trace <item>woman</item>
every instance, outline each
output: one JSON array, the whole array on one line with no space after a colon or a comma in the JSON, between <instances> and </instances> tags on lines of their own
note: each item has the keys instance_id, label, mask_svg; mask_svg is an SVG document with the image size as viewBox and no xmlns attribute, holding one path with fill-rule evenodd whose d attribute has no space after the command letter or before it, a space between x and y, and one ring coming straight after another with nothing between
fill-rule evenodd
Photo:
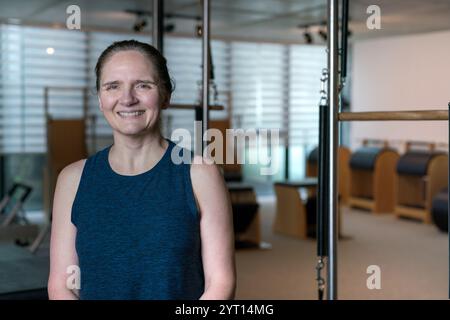
<instances>
[{"instance_id":1,"label":"woman","mask_svg":"<svg viewBox=\"0 0 450 320\"><path fill-rule=\"evenodd\" d=\"M97 88L100 109L113 130L114 144L88 158L69 165L59 175L54 197L50 257L51 261L48 289L50 299L233 299L235 287L234 247L230 204L223 178L215 165L208 164L196 155L192 164L176 164L170 159L174 143L162 137L159 124L161 110L169 106L172 89L165 58L152 46L134 40L115 42L101 54L96 66ZM78 266L81 274L80 290L71 288L73 266Z\"/></svg>"}]
</instances>

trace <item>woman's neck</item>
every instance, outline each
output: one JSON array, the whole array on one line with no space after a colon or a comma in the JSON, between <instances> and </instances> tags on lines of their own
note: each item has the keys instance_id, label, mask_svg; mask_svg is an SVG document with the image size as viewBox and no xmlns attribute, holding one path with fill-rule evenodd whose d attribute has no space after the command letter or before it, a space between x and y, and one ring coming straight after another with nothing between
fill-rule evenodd
<instances>
[{"instance_id":1,"label":"woman's neck","mask_svg":"<svg viewBox=\"0 0 450 320\"><path fill-rule=\"evenodd\" d=\"M114 143L109 152L109 163L113 170L120 174L127 175L136 175L147 171L154 167L162 158L168 146L168 142L159 134L149 135L140 137L122 136L124 135L114 136Z\"/></svg>"}]
</instances>

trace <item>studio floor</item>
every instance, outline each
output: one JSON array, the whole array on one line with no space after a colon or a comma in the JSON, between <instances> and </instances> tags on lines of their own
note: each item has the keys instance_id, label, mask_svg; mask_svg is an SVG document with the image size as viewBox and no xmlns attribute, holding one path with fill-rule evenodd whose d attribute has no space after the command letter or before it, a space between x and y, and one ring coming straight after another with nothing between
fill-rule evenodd
<instances>
[{"instance_id":1,"label":"studio floor","mask_svg":"<svg viewBox=\"0 0 450 320\"><path fill-rule=\"evenodd\" d=\"M428 225L414 221L397 218L391 214L375 215L366 211L344 208L342 220L343 238L338 243L338 299L448 299L448 241L447 234L439 231L434 225ZM317 299L316 273L315 268L317 260L316 253L316 244L314 240L303 240L272 233L272 224L275 212L275 197L268 195L257 198L261 206L262 234L263 241L271 244L271 250L237 250L237 299ZM368 276L367 268L372 265L380 266L381 275L381 289L367 289Z\"/></svg>"}]
</instances>

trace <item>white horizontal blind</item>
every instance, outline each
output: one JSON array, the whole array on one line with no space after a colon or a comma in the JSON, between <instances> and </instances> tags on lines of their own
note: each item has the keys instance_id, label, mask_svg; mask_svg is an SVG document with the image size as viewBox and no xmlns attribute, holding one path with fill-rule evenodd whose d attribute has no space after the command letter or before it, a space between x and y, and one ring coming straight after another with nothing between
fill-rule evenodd
<instances>
[{"instance_id":1,"label":"white horizontal blind","mask_svg":"<svg viewBox=\"0 0 450 320\"><path fill-rule=\"evenodd\" d=\"M289 59L290 63L289 72L290 85L289 92L289 145L294 146L303 146L314 145L318 143L319 110L318 105L320 97L320 80L323 68L327 66L325 47L321 46L291 45L289 48Z\"/></svg>"},{"instance_id":2,"label":"white horizontal blind","mask_svg":"<svg viewBox=\"0 0 450 320\"><path fill-rule=\"evenodd\" d=\"M175 84L175 90L171 101L173 105L182 104L198 105L201 103L202 75L202 43L201 39L178 38L168 38L165 42L164 53L167 59L168 63L169 72ZM229 82L229 46L226 42L213 40L211 43L212 59L214 74L214 78L210 82L210 104L218 104L224 107L224 111L210 111L210 119L218 119L227 117ZM185 129L189 131L194 140L194 132L195 110L168 109L163 111L164 127L165 134L169 137L172 132L177 129ZM217 95L213 94L216 90Z\"/></svg>"},{"instance_id":3,"label":"white horizontal blind","mask_svg":"<svg viewBox=\"0 0 450 320\"><path fill-rule=\"evenodd\" d=\"M89 113L97 115L96 133L107 139L97 145L97 149L111 142L111 130L99 110L95 87L94 67L100 53L114 41L132 39L152 43L149 35L117 34L102 32L86 32L6 25L0 27L1 62L0 97L0 148L3 153L34 152L45 152L44 86L69 87L89 87ZM327 64L324 47L237 42L212 41L212 59L214 67L215 83L219 92L218 101L215 101L212 89L210 99L228 108L232 101L233 127L250 128L288 128L290 135L290 144L294 146L317 144L318 112L317 106L319 95L321 69ZM195 104L200 103L201 59L201 39L175 38L167 37L164 50L176 89L172 97L172 103ZM74 90L70 91L50 90L50 112L57 117L81 117L83 99L80 91ZM163 131L168 138L175 128L185 128L192 132L195 115L193 110L173 110L163 111ZM225 118L229 113L225 111L210 111L211 119ZM54 55L48 55L46 50L49 46L55 49ZM170 129L167 122L169 114L171 118Z\"/></svg>"},{"instance_id":4,"label":"white horizontal blind","mask_svg":"<svg viewBox=\"0 0 450 320\"><path fill-rule=\"evenodd\" d=\"M1 115L1 125L0 129L1 141L0 147L2 152L16 152L20 150L22 145L23 127L24 127L22 122L23 118L22 114L24 104L23 100L22 71L22 31L20 27L12 26L2 25L0 31L1 43L1 57L0 61L1 71L0 95L1 99L0 109Z\"/></svg>"},{"instance_id":5,"label":"white horizontal blind","mask_svg":"<svg viewBox=\"0 0 450 320\"><path fill-rule=\"evenodd\" d=\"M85 61L85 34L80 32L71 32L67 30L58 30L42 28L11 26L2 26L2 123L2 152L8 153L25 152L45 153L45 130L44 87L82 87L86 86ZM78 90L59 92L50 89L49 104L51 114L55 117L82 117L82 91ZM47 52L47 48L53 48L54 52L51 56Z\"/></svg>"},{"instance_id":6,"label":"white horizontal blind","mask_svg":"<svg viewBox=\"0 0 450 320\"><path fill-rule=\"evenodd\" d=\"M202 49L200 39L167 38L164 43L164 54L167 60L169 73L175 86L175 90L171 98L171 104L199 104L199 87L198 83L201 79L201 69ZM194 132L195 110L188 110L172 109L170 108L163 111L163 132L166 137L170 137L171 133L177 129L185 129L189 131L192 137L194 137Z\"/></svg>"},{"instance_id":7,"label":"white horizontal blind","mask_svg":"<svg viewBox=\"0 0 450 320\"><path fill-rule=\"evenodd\" d=\"M286 61L285 46L274 44L262 44L241 42L231 43L231 89L233 96L233 124L244 129L255 128L283 128L283 109L286 103L287 87L287 81L285 75Z\"/></svg>"},{"instance_id":8,"label":"white horizontal blind","mask_svg":"<svg viewBox=\"0 0 450 320\"><path fill-rule=\"evenodd\" d=\"M229 110L232 98L231 84L230 51L231 46L229 42L215 40L211 40L211 45L213 69L214 73L214 78L213 82L216 88L217 96L214 96L214 92L213 87L210 87L210 103L223 106L225 110L221 111L210 111L210 119L220 119L227 118L230 114L230 110Z\"/></svg>"}]
</instances>

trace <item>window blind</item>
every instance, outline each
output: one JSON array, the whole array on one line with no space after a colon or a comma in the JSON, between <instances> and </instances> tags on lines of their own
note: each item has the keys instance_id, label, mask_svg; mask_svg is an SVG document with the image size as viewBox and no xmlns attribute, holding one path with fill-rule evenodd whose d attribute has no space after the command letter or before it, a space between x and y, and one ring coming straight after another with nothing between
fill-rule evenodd
<instances>
[{"instance_id":1,"label":"window blind","mask_svg":"<svg viewBox=\"0 0 450 320\"><path fill-rule=\"evenodd\" d=\"M86 32L11 25L0 25L0 44L1 48L0 65L2 71L0 81L0 148L3 153L46 152L45 123L43 103L44 86L65 87L89 87L88 112L97 116L96 129L98 149L111 142L111 130L99 110L95 87L94 67L100 53L112 42L131 38L145 42L151 42L151 36L130 33L117 34L105 32ZM219 93L216 100L211 89L210 102L225 105L225 111L210 111L211 119L227 118L231 105L233 126L245 129L256 128L282 128L289 134L289 142L291 146L317 145L318 129L318 104L321 72L326 63L325 49L320 46L290 45L213 40L211 44L216 87ZM201 38L166 37L164 51L176 89L172 97L172 103L195 104L200 103L201 75ZM50 112L59 117L77 117L81 115L82 105L82 92L78 90L69 91L55 90L49 93ZM195 115L194 111L170 109L163 111L163 132L168 138L174 129L186 127L192 134ZM50 47L56 51L50 56L46 51Z\"/></svg>"}]
</instances>

